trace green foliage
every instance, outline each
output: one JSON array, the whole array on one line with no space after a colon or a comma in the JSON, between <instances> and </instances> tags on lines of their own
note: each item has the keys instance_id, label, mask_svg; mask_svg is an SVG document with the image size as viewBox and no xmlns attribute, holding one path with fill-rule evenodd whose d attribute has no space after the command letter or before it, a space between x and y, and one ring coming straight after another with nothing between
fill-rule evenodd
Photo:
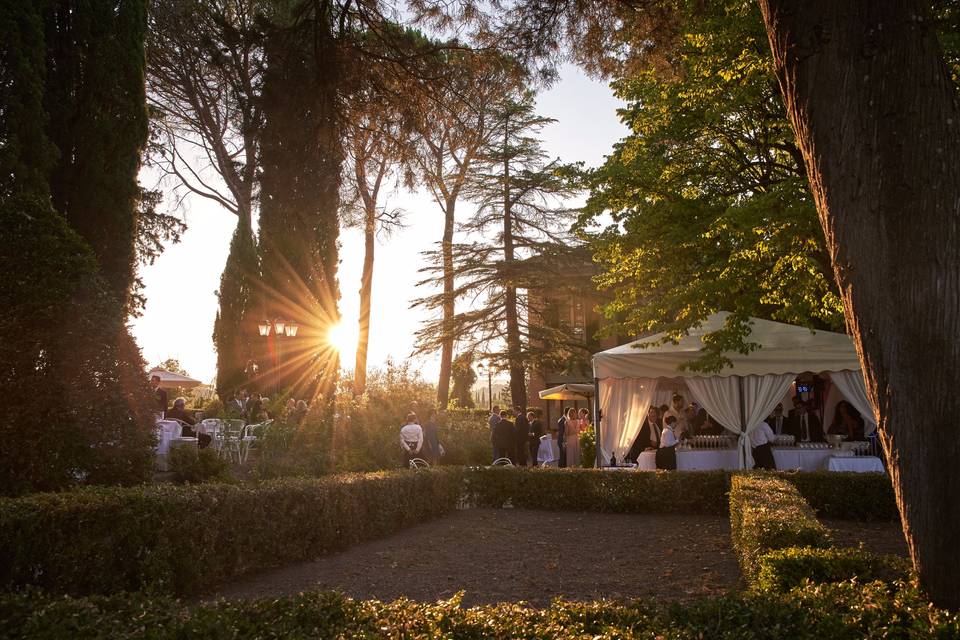
<instances>
[{"instance_id":1,"label":"green foliage","mask_svg":"<svg viewBox=\"0 0 960 640\"><path fill-rule=\"evenodd\" d=\"M182 594L194 592L252 570L313 557L394 532L453 510L460 494L461 476L457 470L433 470L415 473L408 471L364 475L343 475L319 479L274 481L252 486L212 484L126 488L93 488L57 494L36 494L17 499L0 499L0 587L9 588L31 585L71 594L110 593L123 589Z\"/></svg>"},{"instance_id":2,"label":"green foliage","mask_svg":"<svg viewBox=\"0 0 960 640\"><path fill-rule=\"evenodd\" d=\"M98 261L100 273L118 303L113 314L125 318L135 280L137 229L141 189L136 181L147 136L147 113L145 103L145 68L146 0L125 0L109 4L94 0L75 0L62 3L48 3L46 11L48 71L44 105L49 118L48 135L60 152L60 160L49 177L54 206L89 245Z\"/></svg>"},{"instance_id":3,"label":"green foliage","mask_svg":"<svg viewBox=\"0 0 960 640\"><path fill-rule=\"evenodd\" d=\"M455 403L455 407L469 409L475 407L471 391L473 386L477 379L477 373L473 370L474 355L473 351L466 351L453 358L451 372L452 380L451 404Z\"/></svg>"},{"instance_id":4,"label":"green foliage","mask_svg":"<svg viewBox=\"0 0 960 640\"><path fill-rule=\"evenodd\" d=\"M17 250L0 252L0 302L5 312L0 318L0 391L5 400L0 407L0 494L12 494L61 488L80 482L139 482L149 478L153 465L153 427L152 406L140 352L125 328L125 319L114 314L117 302L98 275L97 262L85 243L45 200L11 196L0 201L0 243Z\"/></svg>"},{"instance_id":5,"label":"green foliage","mask_svg":"<svg viewBox=\"0 0 960 640\"><path fill-rule=\"evenodd\" d=\"M808 580L814 583L824 583L841 582L853 578L862 584L878 580L891 585L897 582L904 582L910 579L912 567L909 561L898 556L873 554L862 549L841 548L837 549L786 548L768 553L759 558L754 586L761 590L787 592Z\"/></svg>"},{"instance_id":6,"label":"green foliage","mask_svg":"<svg viewBox=\"0 0 960 640\"><path fill-rule=\"evenodd\" d=\"M259 261L251 232L241 217L232 239L226 265L222 274L218 296L219 306L214 324L213 339L217 355L217 392L223 398L245 386L251 376L246 372L254 354L251 342L254 338L250 316L255 300L254 288L260 272Z\"/></svg>"},{"instance_id":7,"label":"green foliage","mask_svg":"<svg viewBox=\"0 0 960 640\"><path fill-rule=\"evenodd\" d=\"M774 550L792 547L809 547L824 548L830 545L829 531L816 519L815 514L793 485L784 480L768 474L734 474L731 479L729 499L731 526L731 537L743 574L751 581L755 579L761 557Z\"/></svg>"},{"instance_id":8,"label":"green foliage","mask_svg":"<svg viewBox=\"0 0 960 640\"><path fill-rule=\"evenodd\" d=\"M863 521L898 521L900 516L890 478L886 474L842 473L824 471L820 472L782 473L777 475L794 484L802 496L821 517L836 518Z\"/></svg>"},{"instance_id":9,"label":"green foliage","mask_svg":"<svg viewBox=\"0 0 960 640\"><path fill-rule=\"evenodd\" d=\"M585 468L593 468L596 463L596 453L595 432L593 429L585 430L580 433L579 441L581 450L581 466Z\"/></svg>"},{"instance_id":10,"label":"green foliage","mask_svg":"<svg viewBox=\"0 0 960 640\"><path fill-rule=\"evenodd\" d=\"M520 508L566 511L595 511L625 513L691 513L726 514L729 474L721 471L693 472L615 473L598 470L551 469L519 469L488 467L469 470L466 474L465 498L478 506L501 507L507 504Z\"/></svg>"},{"instance_id":11,"label":"green foliage","mask_svg":"<svg viewBox=\"0 0 960 640\"><path fill-rule=\"evenodd\" d=\"M341 164L343 155L337 100L344 79L333 35L330 15L318 5L287 6L281 3L272 8L274 15L266 30L262 104L265 124L260 147L260 203L258 247L262 285L260 292L266 314L295 322L301 327L297 337L282 341L286 360L281 387L292 387L294 396L313 400L320 395L330 409L339 366L337 351L316 347L327 342L329 329L340 321L338 305L340 294L337 277Z\"/></svg>"},{"instance_id":12,"label":"green foliage","mask_svg":"<svg viewBox=\"0 0 960 640\"><path fill-rule=\"evenodd\" d=\"M175 447L170 450L169 459L170 468L174 475L174 479L180 483L197 483L209 481L225 481L230 479L230 464L226 459L219 457L215 451L209 447L204 449L198 450L192 447Z\"/></svg>"},{"instance_id":13,"label":"green foliage","mask_svg":"<svg viewBox=\"0 0 960 640\"><path fill-rule=\"evenodd\" d=\"M94 639L108 633L114 637L148 637L160 639L224 636L302 638L349 638L431 640L442 638L595 639L636 639L695 640L699 638L823 640L910 638L953 638L960 634L960 615L931 607L916 590L906 587L893 591L882 584L843 584L806 587L787 594L738 593L698 601L682 606L658 607L639 602L623 604L605 601L588 603L556 602L546 609L534 609L515 603L462 609L458 597L436 603L356 601L341 594L308 592L294 596L245 601L220 601L190 606L167 598L138 594L78 599L34 593L0 595L0 633L6 637Z\"/></svg>"},{"instance_id":14,"label":"green foliage","mask_svg":"<svg viewBox=\"0 0 960 640\"><path fill-rule=\"evenodd\" d=\"M632 133L618 144L604 166L586 176L591 194L577 227L589 239L602 272L596 283L613 296L604 309L611 322L604 330L611 335L641 335L667 330L677 337L711 313L723 309L733 313L726 327L714 336L692 368L714 372L727 364L723 350L749 351L745 321L750 315L819 328L843 330L843 314L822 232L809 190L804 165L783 107L758 6L733 0L706 5L668 0L660 7L678 31L659 64L648 62L621 73L612 84L617 95L629 104L620 114Z\"/></svg>"}]
</instances>

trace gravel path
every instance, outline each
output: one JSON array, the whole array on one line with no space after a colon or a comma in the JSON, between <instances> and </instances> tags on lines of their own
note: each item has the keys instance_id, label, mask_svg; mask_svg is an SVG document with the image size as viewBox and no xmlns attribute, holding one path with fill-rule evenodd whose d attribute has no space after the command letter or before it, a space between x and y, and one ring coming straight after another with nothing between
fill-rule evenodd
<instances>
[{"instance_id":1,"label":"gravel path","mask_svg":"<svg viewBox=\"0 0 960 640\"><path fill-rule=\"evenodd\" d=\"M839 546L856 547L862 542L866 550L876 553L897 555L909 558L909 554L900 522L859 522L847 520L821 519L822 523L832 532L835 543Z\"/></svg>"},{"instance_id":2,"label":"gravel path","mask_svg":"<svg viewBox=\"0 0 960 640\"><path fill-rule=\"evenodd\" d=\"M515 510L471 509L405 530L388 538L364 544L315 560L243 577L206 597L250 598L294 594L301 591L338 589L355 598L389 600L403 596L420 601L435 601L464 590L464 606L510 601L526 601L536 606L546 606L555 596L573 600L652 598L669 601L681 601L738 588L739 570L730 546L728 520L720 516L600 514Z\"/></svg>"}]
</instances>

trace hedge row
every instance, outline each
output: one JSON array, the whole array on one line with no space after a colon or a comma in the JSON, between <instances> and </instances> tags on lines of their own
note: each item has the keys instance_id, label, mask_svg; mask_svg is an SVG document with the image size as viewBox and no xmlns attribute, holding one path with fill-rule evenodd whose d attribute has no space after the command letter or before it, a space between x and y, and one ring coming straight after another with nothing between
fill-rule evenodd
<instances>
[{"instance_id":1,"label":"hedge row","mask_svg":"<svg viewBox=\"0 0 960 640\"><path fill-rule=\"evenodd\" d=\"M182 594L193 593L251 570L309 558L365 540L388 535L402 528L453 511L459 499L462 473L456 470L439 470L426 473L396 472L273 481L254 486L208 484L189 486L152 486L136 488L97 488L0 500L0 588L9 589L32 585L63 593L80 594L141 590Z\"/></svg>"},{"instance_id":2,"label":"hedge row","mask_svg":"<svg viewBox=\"0 0 960 640\"><path fill-rule=\"evenodd\" d=\"M728 510L727 496L730 474L723 471L639 473L593 470L536 469L532 470L500 467L473 468L466 473L465 499L477 506L494 507L510 506L529 509L631 513L671 513L726 514Z\"/></svg>"},{"instance_id":3,"label":"hedge row","mask_svg":"<svg viewBox=\"0 0 960 640\"><path fill-rule=\"evenodd\" d=\"M910 587L894 592L879 583L865 585L846 583L804 587L789 593L741 593L695 602L686 606L654 607L641 603L617 604L609 602L575 603L556 602L548 609L539 610L513 604L462 609L456 599L429 604L401 600L391 603L357 601L332 593L307 593L293 597L254 601L219 602L187 608L178 601L136 594L90 599L50 598L36 593L0 596L0 637L89 640L103 637L163 639L198 638L347 638L429 640L441 638L591 639L624 638L692 640L706 638L828 640L871 638L956 638L960 632L960 616L932 608Z\"/></svg>"},{"instance_id":4,"label":"hedge row","mask_svg":"<svg viewBox=\"0 0 960 640\"><path fill-rule=\"evenodd\" d=\"M911 574L910 564L903 558L873 554L862 549L832 548L829 533L817 519L811 507L798 491L797 483L812 493L827 486L820 474L794 474L789 477L778 477L771 474L754 473L747 475L737 475L732 478L730 496L731 538L745 577L754 589L766 592L786 592L809 581L815 583L835 583L855 578L860 582L880 581L889 585L908 580ZM852 513L841 502L831 502L821 497L821 503L831 515ZM859 516L867 517L878 512L860 511ZM818 475L808 481L803 475Z\"/></svg>"},{"instance_id":5,"label":"hedge row","mask_svg":"<svg viewBox=\"0 0 960 640\"><path fill-rule=\"evenodd\" d=\"M792 484L781 478L765 474L745 474L733 476L729 495L732 543L740 564L743 575L752 582L758 572L760 558L771 551L792 547L809 547L824 548L830 545L829 531L817 520L815 513Z\"/></svg>"},{"instance_id":6,"label":"hedge row","mask_svg":"<svg viewBox=\"0 0 960 640\"><path fill-rule=\"evenodd\" d=\"M886 474L820 471L822 472L783 472L776 475L790 481L820 517L865 521L892 521L899 520L899 514L890 478Z\"/></svg>"}]
</instances>

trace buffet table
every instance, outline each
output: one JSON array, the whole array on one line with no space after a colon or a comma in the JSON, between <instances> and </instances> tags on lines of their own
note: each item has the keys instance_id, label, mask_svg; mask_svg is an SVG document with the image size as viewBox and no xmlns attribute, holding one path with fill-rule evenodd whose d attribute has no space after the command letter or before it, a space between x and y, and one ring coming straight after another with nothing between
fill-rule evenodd
<instances>
[{"instance_id":1,"label":"buffet table","mask_svg":"<svg viewBox=\"0 0 960 640\"><path fill-rule=\"evenodd\" d=\"M868 456L834 457L835 449L807 449L795 447L774 447L773 452L778 470L823 471L885 472L882 463L879 458ZM739 468L738 453L736 449L678 449L676 453L677 461L677 470L735 470ZM637 470L656 471L655 451L642 451L637 460Z\"/></svg>"}]
</instances>

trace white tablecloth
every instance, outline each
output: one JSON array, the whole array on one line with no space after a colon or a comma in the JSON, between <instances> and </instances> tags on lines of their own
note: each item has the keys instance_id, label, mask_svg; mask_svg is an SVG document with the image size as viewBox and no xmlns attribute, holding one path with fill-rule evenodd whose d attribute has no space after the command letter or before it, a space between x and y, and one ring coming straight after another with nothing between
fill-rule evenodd
<instances>
[{"instance_id":1,"label":"white tablecloth","mask_svg":"<svg viewBox=\"0 0 960 640\"><path fill-rule=\"evenodd\" d=\"M830 471L871 472L886 473L880 458L871 456L841 457L831 456L828 460L826 468Z\"/></svg>"},{"instance_id":2,"label":"white tablecloth","mask_svg":"<svg viewBox=\"0 0 960 640\"><path fill-rule=\"evenodd\" d=\"M642 451L637 459L638 469L641 470L656 471L656 450Z\"/></svg>"},{"instance_id":3,"label":"white tablecloth","mask_svg":"<svg viewBox=\"0 0 960 640\"><path fill-rule=\"evenodd\" d=\"M826 463L833 452L831 449L775 448L773 450L775 462L778 470L789 470L798 469L802 471L818 471L826 469Z\"/></svg>"},{"instance_id":4,"label":"white tablecloth","mask_svg":"<svg viewBox=\"0 0 960 640\"><path fill-rule=\"evenodd\" d=\"M558 463L559 459L559 447L556 441L550 435L545 435L540 438L540 444L538 450L537 461L539 464L546 463Z\"/></svg>"},{"instance_id":5,"label":"white tablecloth","mask_svg":"<svg viewBox=\"0 0 960 640\"><path fill-rule=\"evenodd\" d=\"M177 421L171 420L161 420L156 423L156 427L158 438L158 443L156 449L157 455L165 455L169 453L170 446L170 442L180 437L181 433L181 426Z\"/></svg>"},{"instance_id":6,"label":"white tablecloth","mask_svg":"<svg viewBox=\"0 0 960 640\"><path fill-rule=\"evenodd\" d=\"M677 450L677 470L712 470L719 469L734 470L740 468L737 449L726 449L708 450Z\"/></svg>"}]
</instances>

